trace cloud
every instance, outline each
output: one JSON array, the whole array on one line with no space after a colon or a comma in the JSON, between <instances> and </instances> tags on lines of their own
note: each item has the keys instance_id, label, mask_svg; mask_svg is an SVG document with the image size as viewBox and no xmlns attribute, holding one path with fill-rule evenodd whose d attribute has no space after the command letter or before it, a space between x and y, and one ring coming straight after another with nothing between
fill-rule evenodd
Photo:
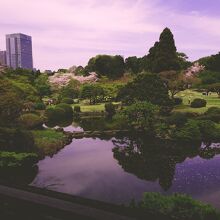
<instances>
[{"instance_id":1,"label":"cloud","mask_svg":"<svg viewBox=\"0 0 220 220\"><path fill-rule=\"evenodd\" d=\"M121 54L125 56L134 55L143 56L159 37L160 32L167 26L171 28L174 33L178 48L187 51L190 58L197 58L199 50L203 49L209 51L217 51L217 45L220 45L220 28L220 18L206 15L201 15L200 11L191 10L187 11L182 11L178 8L170 4L166 4L161 0L88 0L40 0L36 1L32 0L8 0L1 3L0 12L1 16L0 25L0 48L5 48L5 42L4 35L8 33L22 32L31 35L33 40L34 63L37 68L46 69L56 69L62 67L68 67L75 64L86 64L89 58L99 53L116 54ZM184 0L177 0L180 2Z\"/></svg>"}]
</instances>

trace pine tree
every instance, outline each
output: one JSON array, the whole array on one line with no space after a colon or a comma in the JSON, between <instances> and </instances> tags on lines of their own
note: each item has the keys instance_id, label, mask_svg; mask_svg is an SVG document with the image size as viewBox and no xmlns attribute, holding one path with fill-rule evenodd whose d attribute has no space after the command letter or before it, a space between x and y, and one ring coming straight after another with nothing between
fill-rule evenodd
<instances>
[{"instance_id":1,"label":"pine tree","mask_svg":"<svg viewBox=\"0 0 220 220\"><path fill-rule=\"evenodd\" d=\"M179 63L178 61L177 50L175 44L174 38L172 33L169 28L165 28L162 33L161 33L159 42L156 42L154 46L149 50L149 53L147 57L149 62L149 67L152 72L158 73L164 71L172 70L176 70L180 69Z\"/></svg>"}]
</instances>

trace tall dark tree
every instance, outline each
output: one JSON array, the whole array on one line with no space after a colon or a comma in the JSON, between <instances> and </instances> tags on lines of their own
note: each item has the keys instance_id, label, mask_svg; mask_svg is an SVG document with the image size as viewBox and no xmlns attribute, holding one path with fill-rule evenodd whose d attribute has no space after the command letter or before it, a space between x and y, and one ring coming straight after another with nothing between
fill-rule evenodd
<instances>
[{"instance_id":1,"label":"tall dark tree","mask_svg":"<svg viewBox=\"0 0 220 220\"><path fill-rule=\"evenodd\" d=\"M174 37L170 29L166 28L165 28L161 34L160 37L159 42L156 42L154 46L149 50L149 53L147 57L149 61L149 65L150 71L157 73L164 71L172 70L176 70L180 69L180 66L178 61L177 50L175 44Z\"/></svg>"}]
</instances>

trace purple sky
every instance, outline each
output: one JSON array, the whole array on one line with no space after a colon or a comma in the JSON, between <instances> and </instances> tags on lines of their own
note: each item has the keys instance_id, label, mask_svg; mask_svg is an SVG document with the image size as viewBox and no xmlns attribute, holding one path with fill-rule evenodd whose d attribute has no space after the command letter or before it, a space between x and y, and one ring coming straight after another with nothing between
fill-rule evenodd
<instances>
[{"instance_id":1,"label":"purple sky","mask_svg":"<svg viewBox=\"0 0 220 220\"><path fill-rule=\"evenodd\" d=\"M85 65L90 57L100 54L120 54L125 57L134 55L139 56L145 55L149 49L159 37L160 32L166 27L170 27L174 34L178 51L185 52L192 61L200 57L216 53L220 50L220 0L7 0L0 3L0 49L5 49L5 34L20 32L33 36L33 44L34 66L42 70L47 69L67 68L73 65Z\"/></svg>"}]
</instances>

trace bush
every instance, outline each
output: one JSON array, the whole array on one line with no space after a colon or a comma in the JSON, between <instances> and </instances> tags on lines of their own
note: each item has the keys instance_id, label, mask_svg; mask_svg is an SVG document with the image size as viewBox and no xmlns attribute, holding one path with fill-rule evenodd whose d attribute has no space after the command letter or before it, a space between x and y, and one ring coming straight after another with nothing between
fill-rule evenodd
<instances>
[{"instance_id":1,"label":"bush","mask_svg":"<svg viewBox=\"0 0 220 220\"><path fill-rule=\"evenodd\" d=\"M24 114L20 116L18 120L21 126L25 128L26 129L33 129L42 127L43 123L43 121L41 117L35 114L31 113L26 113L28 114Z\"/></svg>"},{"instance_id":2,"label":"bush","mask_svg":"<svg viewBox=\"0 0 220 220\"><path fill-rule=\"evenodd\" d=\"M77 113L81 112L81 110L80 106L76 105L75 107L74 105L74 112L78 112Z\"/></svg>"},{"instance_id":3,"label":"bush","mask_svg":"<svg viewBox=\"0 0 220 220\"><path fill-rule=\"evenodd\" d=\"M69 98L66 98L62 99L61 103L70 104L70 105L74 103L73 99Z\"/></svg>"},{"instance_id":4,"label":"bush","mask_svg":"<svg viewBox=\"0 0 220 220\"><path fill-rule=\"evenodd\" d=\"M57 108L50 108L46 109L45 114L45 115L49 121L58 121L64 118L65 118L65 110L61 108L55 107Z\"/></svg>"},{"instance_id":5,"label":"bush","mask_svg":"<svg viewBox=\"0 0 220 220\"><path fill-rule=\"evenodd\" d=\"M116 112L115 107L112 103L106 103L105 106L105 110L109 118L110 116L110 118L114 115L115 115Z\"/></svg>"},{"instance_id":6,"label":"bush","mask_svg":"<svg viewBox=\"0 0 220 220\"><path fill-rule=\"evenodd\" d=\"M183 103L183 99L178 97L176 97L172 100L174 101L174 105L179 105Z\"/></svg>"},{"instance_id":7,"label":"bush","mask_svg":"<svg viewBox=\"0 0 220 220\"><path fill-rule=\"evenodd\" d=\"M191 104L192 109L193 108L197 108L206 107L207 102L206 101L206 100L198 98L197 98L193 100Z\"/></svg>"},{"instance_id":8,"label":"bush","mask_svg":"<svg viewBox=\"0 0 220 220\"><path fill-rule=\"evenodd\" d=\"M0 168L4 168L8 167L9 168L26 167L26 166L30 167L37 163L38 159L38 155L34 153L24 153L6 152L0 152Z\"/></svg>"},{"instance_id":9,"label":"bush","mask_svg":"<svg viewBox=\"0 0 220 220\"><path fill-rule=\"evenodd\" d=\"M33 152L36 150L34 144L34 140L33 136L31 132L19 129L0 128L0 151L4 151L23 152Z\"/></svg>"},{"instance_id":10,"label":"bush","mask_svg":"<svg viewBox=\"0 0 220 220\"><path fill-rule=\"evenodd\" d=\"M172 112L173 108L172 106L161 106L160 109L159 113L161 114L159 115L166 116L167 116Z\"/></svg>"},{"instance_id":11,"label":"bush","mask_svg":"<svg viewBox=\"0 0 220 220\"><path fill-rule=\"evenodd\" d=\"M144 193L144 196L140 204L140 210L144 213L150 213L154 215L162 217L162 215L165 219L176 220L212 220L210 219L215 220L219 219L219 214L214 208L209 205L204 204L198 201L194 200L190 197L186 195L176 194L170 196L166 196L162 195L159 193Z\"/></svg>"},{"instance_id":12,"label":"bush","mask_svg":"<svg viewBox=\"0 0 220 220\"><path fill-rule=\"evenodd\" d=\"M177 130L175 130L173 134L173 138L177 141L184 142L189 142L187 143L194 142L201 142L202 140L202 136L200 130L200 128L198 124L198 121L193 120L189 120L185 125Z\"/></svg>"},{"instance_id":13,"label":"bush","mask_svg":"<svg viewBox=\"0 0 220 220\"><path fill-rule=\"evenodd\" d=\"M39 102L34 104L34 109L37 110L45 110L46 109L46 105L42 102Z\"/></svg>"},{"instance_id":14,"label":"bush","mask_svg":"<svg viewBox=\"0 0 220 220\"><path fill-rule=\"evenodd\" d=\"M177 125L175 126L180 127L182 126L186 123L188 118L186 114L187 113L176 112L175 111L172 115L167 118L167 120L168 124L173 125Z\"/></svg>"},{"instance_id":15,"label":"bush","mask_svg":"<svg viewBox=\"0 0 220 220\"><path fill-rule=\"evenodd\" d=\"M73 111L72 106L69 105L64 103L60 103L62 104L58 104L56 107L56 108L60 108L64 110L65 114L65 118L68 118L73 116Z\"/></svg>"},{"instance_id":16,"label":"bush","mask_svg":"<svg viewBox=\"0 0 220 220\"><path fill-rule=\"evenodd\" d=\"M214 107L212 107L208 109L204 114L205 115L200 116L200 119L206 120L210 120L214 122L219 123L220 121L220 108Z\"/></svg>"}]
</instances>

